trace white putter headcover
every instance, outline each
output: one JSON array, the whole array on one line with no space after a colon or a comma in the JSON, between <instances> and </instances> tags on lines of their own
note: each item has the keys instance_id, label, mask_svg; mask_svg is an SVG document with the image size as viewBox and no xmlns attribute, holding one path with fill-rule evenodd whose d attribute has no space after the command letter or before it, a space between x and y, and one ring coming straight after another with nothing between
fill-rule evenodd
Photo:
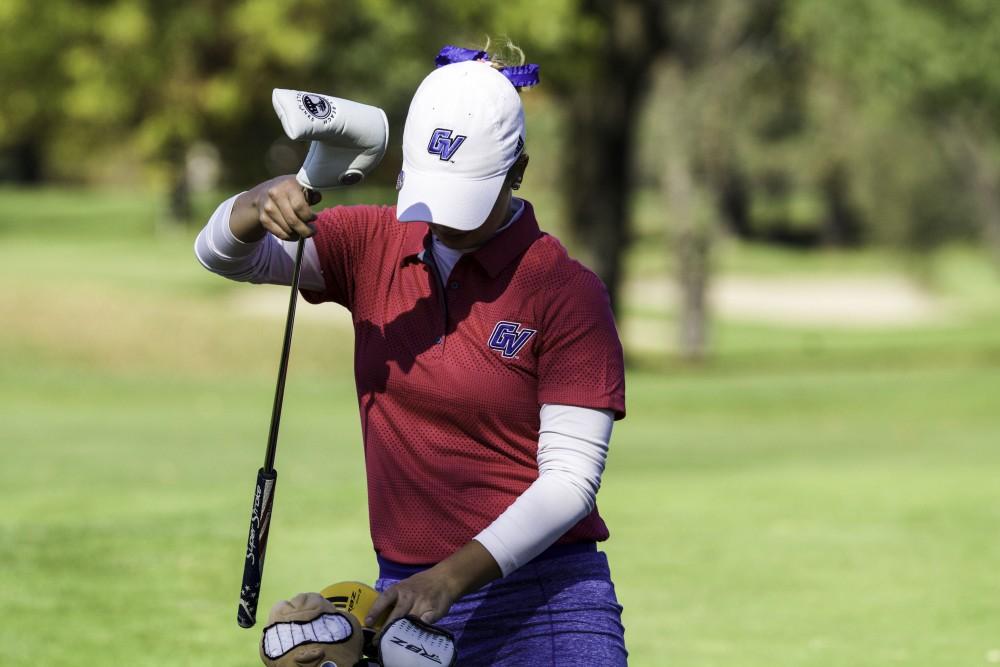
<instances>
[{"instance_id":1,"label":"white putter headcover","mask_svg":"<svg viewBox=\"0 0 1000 667\"><path fill-rule=\"evenodd\" d=\"M283 89L273 89L272 103L287 135L292 140L312 142L302 167L297 175L298 182L304 187L316 190L324 190L357 184L380 163L388 143L388 120L382 109L348 100L315 93Z\"/></svg>"}]
</instances>

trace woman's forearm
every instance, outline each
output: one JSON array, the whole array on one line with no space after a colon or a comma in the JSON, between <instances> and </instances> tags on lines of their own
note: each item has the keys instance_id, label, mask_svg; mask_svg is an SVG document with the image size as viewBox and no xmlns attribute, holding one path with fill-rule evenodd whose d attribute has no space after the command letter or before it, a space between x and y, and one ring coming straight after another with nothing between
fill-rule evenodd
<instances>
[{"instance_id":1,"label":"woman's forearm","mask_svg":"<svg viewBox=\"0 0 1000 667\"><path fill-rule=\"evenodd\" d=\"M259 241L265 236L266 230L261 223L255 201L257 196L256 189L262 186L258 185L257 187L241 194L235 201L229 220L229 226L232 233L239 241L246 243L253 243Z\"/></svg>"},{"instance_id":2,"label":"woman's forearm","mask_svg":"<svg viewBox=\"0 0 1000 667\"><path fill-rule=\"evenodd\" d=\"M239 239L232 230L232 219L241 195L229 199L221 203L197 237L194 245L195 255L205 268L228 279L245 282L290 285L293 272L297 241L283 241L266 233L258 240L250 242ZM306 239L300 282L301 288L318 291L326 288L316 248L312 239ZM242 221L237 220L238 227Z\"/></svg>"},{"instance_id":3,"label":"woman's forearm","mask_svg":"<svg viewBox=\"0 0 1000 667\"><path fill-rule=\"evenodd\" d=\"M487 549L480 543L475 540L471 540L451 556L442 561L434 567L441 569L441 575L453 590L457 599L480 588L486 584L502 576L501 568Z\"/></svg>"}]
</instances>

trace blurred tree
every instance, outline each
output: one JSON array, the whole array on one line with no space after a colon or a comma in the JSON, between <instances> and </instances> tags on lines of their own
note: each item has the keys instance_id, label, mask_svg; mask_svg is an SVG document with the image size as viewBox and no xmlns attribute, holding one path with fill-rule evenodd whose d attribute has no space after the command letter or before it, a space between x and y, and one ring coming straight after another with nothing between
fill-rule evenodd
<instances>
[{"instance_id":1,"label":"blurred tree","mask_svg":"<svg viewBox=\"0 0 1000 667\"><path fill-rule=\"evenodd\" d=\"M876 237L904 242L917 249L970 232L968 218L979 218L981 237L992 240L1000 260L1000 175L995 167L1000 151L1000 71L994 65L1000 58L1000 13L994 0L939 0L934 2L907 0L849 0L835 4L811 0L791 4L785 31L808 52L810 69L821 86L838 90L836 104L816 107L828 126L855 125L841 140L843 160ZM848 120L833 121L832 114Z\"/></svg>"},{"instance_id":2,"label":"blurred tree","mask_svg":"<svg viewBox=\"0 0 1000 667\"><path fill-rule=\"evenodd\" d=\"M113 63L102 76L82 76L73 93L84 102L107 96L98 86L112 89L127 101L119 114L77 115L80 122L100 131L102 125L124 126L131 140L168 186L174 216L184 220L189 214L185 165L188 149L199 140L219 146L229 179L244 182L268 176L268 166L287 172L305 148L285 146L292 158L275 161L273 148L281 130L269 101L272 87L330 90L351 89L355 97L398 99L399 79L392 76L393 66L406 69L405 54L409 35L395 35L407 21L406 12L386 12L384 2L358 2L330 11L326 3L316 0L175 3L164 0L124 0L105 7L99 32L87 55L93 60ZM396 57L387 68L384 58L385 44L393 44ZM387 76L372 76L373 69L388 69ZM93 109L96 105L83 103L77 109Z\"/></svg>"},{"instance_id":3,"label":"blurred tree","mask_svg":"<svg viewBox=\"0 0 1000 667\"><path fill-rule=\"evenodd\" d=\"M565 116L564 187L569 217L585 251L617 302L622 253L628 238L636 116L654 56L665 46L662 3L657 0L545 0L492 3L481 0L430 0L417 6L386 0L361 0L331 9L323 0L254 0L183 2L163 0L121 0L81 3L58 0L45 3L11 0L0 13L0 40L10 52L0 67L2 79L15 92L0 109L5 134L47 156L42 169L49 176L76 177L120 164L131 179L139 172L124 153L135 152L155 179L169 191L173 218L184 219L190 214L186 160L191 147L204 141L217 146L229 180L248 182L293 165L304 150L281 141L269 99L272 86L350 92L351 97L376 102L388 111L396 137L415 84L429 71L434 53L445 43L479 44L487 34L512 35L544 68L545 94L561 99ZM395 147L383 171L396 171L399 147Z\"/></svg>"},{"instance_id":4,"label":"blurred tree","mask_svg":"<svg viewBox=\"0 0 1000 667\"><path fill-rule=\"evenodd\" d=\"M805 45L798 44L782 30L790 4L784 0L760 0L752 3L717 0L696 5L687 14L683 34L689 37L676 47L690 88L694 87L701 106L688 122L702 125L705 114L716 118L707 136L714 137L711 145L697 152L697 160L716 199L720 215L731 231L742 238L805 247L820 245L855 245L861 241L861 223L848 186L840 141L844 124L835 113L823 118L812 104L818 92ZM676 94L691 95L687 89Z\"/></svg>"},{"instance_id":5,"label":"blurred tree","mask_svg":"<svg viewBox=\"0 0 1000 667\"><path fill-rule=\"evenodd\" d=\"M0 149L34 147L45 161L36 175L77 178L109 156L129 167L129 160L121 160L122 148L134 150L158 182L168 187L175 217L187 218L188 205L185 163L189 147L201 141L218 146L229 178L243 182L265 176L280 127L269 102L271 87L288 87L328 91L351 90L354 97L380 103L399 122L415 83L427 72L449 22L435 29L435 15L448 14L457 22L477 23L475 3L438 3L449 7L422 9L382 0L363 0L331 10L322 0L258 0L182 2L163 0L119 0L115 2L81 3L59 0L44 3L10 0L0 8L0 80L11 93L0 100ZM304 147L288 148L293 158L275 166L287 168Z\"/></svg>"},{"instance_id":6,"label":"blurred tree","mask_svg":"<svg viewBox=\"0 0 1000 667\"><path fill-rule=\"evenodd\" d=\"M712 0L698 3L672 3L668 18L671 31L670 56L653 97L653 120L648 120L642 134L652 140L644 157L645 173L658 173L667 197L668 235L680 283L679 315L681 352L690 359L703 356L708 328L704 291L709 283L712 214L705 206L706 193L714 193L718 214L738 236L803 246L828 245L850 246L868 240L902 244L917 251L971 233L970 218L982 222L981 236L992 242L1000 259L1000 184L997 93L1000 73L984 65L1000 56L1000 15L988 0L929 2L856 0L846 3Z\"/></svg>"},{"instance_id":7,"label":"blurred tree","mask_svg":"<svg viewBox=\"0 0 1000 667\"><path fill-rule=\"evenodd\" d=\"M69 1L6 0L0 7L0 138L0 169L8 178L83 177L116 169L130 179L147 172L170 190L176 217L186 217L187 163L191 147L206 142L217 146L228 180L244 183L293 168L304 149L283 142L268 99L273 86L340 92L386 107L397 137L411 94L441 44L476 45L488 34L512 36L543 69L543 85L534 100L556 99L562 121L561 180L566 216L587 260L605 280L616 306L632 212L629 205L637 183L655 184L684 164L697 202L714 198L720 216L737 235L803 244L902 241L916 248L972 231L969 218L982 222L981 236L1000 240L1000 186L996 166L1000 148L1000 70L990 66L1000 51L1000 15L993 0L845 0L836 4L812 0L618 0L509 0L428 0L418 6L391 0L361 0L332 8L323 0ZM673 130L647 153L670 152L673 168L653 161L647 177L633 165L645 137L636 126L657 61L676 68L665 94ZM399 158L396 142L376 179L391 183Z\"/></svg>"},{"instance_id":8,"label":"blurred tree","mask_svg":"<svg viewBox=\"0 0 1000 667\"><path fill-rule=\"evenodd\" d=\"M710 285L712 245L717 220L729 213L749 228L751 215L744 162L747 143L759 130L755 127L758 116L747 112L760 92L759 73L772 59L774 27L781 2L775 1L748 3L737 0L710 0L674 5L669 19L672 35L670 56L657 71L655 90L642 133L651 140L646 156L647 168L656 172L665 198L663 207L669 251L673 257L678 285L678 345L682 357L696 362L706 355L709 330L708 289Z\"/></svg>"},{"instance_id":9,"label":"blurred tree","mask_svg":"<svg viewBox=\"0 0 1000 667\"><path fill-rule=\"evenodd\" d=\"M68 77L62 66L62 46L79 39L92 12L90 8L67 0L53 0L49 2L35 2L31 0L5 0L0 6L0 90L5 91L0 97L0 153L5 156L0 174L17 181L37 183L45 174L45 149L52 136L64 129L64 99Z\"/></svg>"},{"instance_id":10,"label":"blurred tree","mask_svg":"<svg viewBox=\"0 0 1000 667\"><path fill-rule=\"evenodd\" d=\"M622 260L630 235L635 178L634 162L639 140L637 132L639 115L655 61L668 47L666 12L669 4L660 0L591 0L581 3L575 44L571 44L563 56L555 81L557 93L563 102L567 119L563 153L563 190L568 220L584 250L587 261L604 281L616 309L623 270Z\"/></svg>"}]
</instances>

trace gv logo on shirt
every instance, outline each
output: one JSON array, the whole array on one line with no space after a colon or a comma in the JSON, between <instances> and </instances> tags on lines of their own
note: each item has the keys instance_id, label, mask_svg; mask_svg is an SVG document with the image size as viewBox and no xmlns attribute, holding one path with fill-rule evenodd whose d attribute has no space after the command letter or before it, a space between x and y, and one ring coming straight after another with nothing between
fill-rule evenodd
<instances>
[{"instance_id":1,"label":"gv logo on shirt","mask_svg":"<svg viewBox=\"0 0 1000 667\"><path fill-rule=\"evenodd\" d=\"M440 160L445 161L450 160L455 153L466 139L467 135L462 135L452 136L454 130L442 128L434 129L427 149L429 153L438 155Z\"/></svg>"},{"instance_id":2,"label":"gv logo on shirt","mask_svg":"<svg viewBox=\"0 0 1000 667\"><path fill-rule=\"evenodd\" d=\"M489 339L489 347L494 350L500 351L504 358L515 358L518 352L537 331L532 329L523 328L520 323L505 321L500 321L496 325Z\"/></svg>"}]
</instances>

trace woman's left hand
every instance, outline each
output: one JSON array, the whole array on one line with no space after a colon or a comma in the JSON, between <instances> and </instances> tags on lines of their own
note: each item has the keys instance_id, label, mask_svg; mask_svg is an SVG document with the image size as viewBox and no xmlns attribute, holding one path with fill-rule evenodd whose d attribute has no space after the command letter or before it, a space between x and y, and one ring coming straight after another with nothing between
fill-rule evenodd
<instances>
[{"instance_id":1,"label":"woman's left hand","mask_svg":"<svg viewBox=\"0 0 1000 667\"><path fill-rule=\"evenodd\" d=\"M452 605L460 596L457 583L449 577L430 568L397 583L384 591L372 606L365 624L369 625L388 610L392 610L383 625L387 625L398 618L408 615L416 616L426 623L434 623L446 614Z\"/></svg>"},{"instance_id":2,"label":"woman's left hand","mask_svg":"<svg viewBox=\"0 0 1000 667\"><path fill-rule=\"evenodd\" d=\"M427 623L434 623L447 614L451 606L462 596L479 588L488 582L500 577L502 573L497 563L483 546L473 540L451 556L432 567L401 581L386 589L374 603L365 620L367 626L373 626L376 619L389 612L383 627L404 616L412 615Z\"/></svg>"}]
</instances>

